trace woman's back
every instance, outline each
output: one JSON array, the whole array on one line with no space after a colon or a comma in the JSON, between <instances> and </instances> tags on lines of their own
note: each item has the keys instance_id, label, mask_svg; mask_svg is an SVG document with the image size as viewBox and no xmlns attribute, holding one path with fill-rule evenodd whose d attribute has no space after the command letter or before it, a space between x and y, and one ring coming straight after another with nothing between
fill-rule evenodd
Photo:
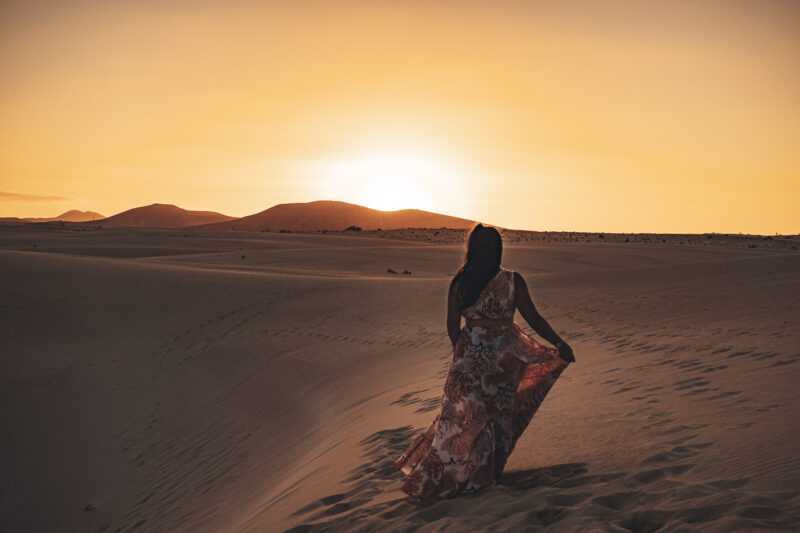
<instances>
[{"instance_id":1,"label":"woman's back","mask_svg":"<svg viewBox=\"0 0 800 533\"><path fill-rule=\"evenodd\" d=\"M475 303L463 309L460 313L468 320L513 320L515 309L514 280L514 272L500 268L497 274L484 287Z\"/></svg>"}]
</instances>

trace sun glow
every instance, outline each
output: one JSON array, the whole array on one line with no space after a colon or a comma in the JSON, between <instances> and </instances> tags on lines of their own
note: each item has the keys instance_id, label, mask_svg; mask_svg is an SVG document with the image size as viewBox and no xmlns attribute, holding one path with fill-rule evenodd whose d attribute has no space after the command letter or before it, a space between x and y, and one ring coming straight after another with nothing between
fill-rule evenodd
<instances>
[{"instance_id":1,"label":"sun glow","mask_svg":"<svg viewBox=\"0 0 800 533\"><path fill-rule=\"evenodd\" d=\"M416 155L385 153L371 153L351 158L328 161L322 164L321 173L324 177L322 193L328 198L344 200L381 210L394 210L410 208L429 210L436 207L436 198L444 187L457 179L454 169L435 158Z\"/></svg>"}]
</instances>

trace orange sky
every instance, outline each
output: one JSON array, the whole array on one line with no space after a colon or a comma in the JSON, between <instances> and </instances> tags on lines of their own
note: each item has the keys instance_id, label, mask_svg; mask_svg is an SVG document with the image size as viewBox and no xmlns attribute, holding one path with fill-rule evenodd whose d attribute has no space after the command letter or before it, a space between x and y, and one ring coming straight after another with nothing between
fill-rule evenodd
<instances>
[{"instance_id":1,"label":"orange sky","mask_svg":"<svg viewBox=\"0 0 800 533\"><path fill-rule=\"evenodd\" d=\"M788 1L573 2L288 2L281 8L266 2L106 1L58 3L4 2L0 8L0 107L0 216L50 216L74 207L110 214L154 201L245 216L280 202L338 199L384 208L421 207L516 228L609 231L800 233L800 3Z\"/></svg>"}]
</instances>

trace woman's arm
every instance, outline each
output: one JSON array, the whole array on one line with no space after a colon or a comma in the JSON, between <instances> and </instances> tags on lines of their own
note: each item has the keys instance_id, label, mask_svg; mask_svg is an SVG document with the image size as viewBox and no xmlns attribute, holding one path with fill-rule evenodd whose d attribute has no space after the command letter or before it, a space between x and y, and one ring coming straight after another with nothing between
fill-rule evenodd
<instances>
[{"instance_id":1,"label":"woman's arm","mask_svg":"<svg viewBox=\"0 0 800 533\"><path fill-rule=\"evenodd\" d=\"M459 301L455 278L451 283L448 293L447 312L447 333L454 347L460 335L461 325L461 316L459 306Z\"/></svg>"},{"instance_id":2,"label":"woman's arm","mask_svg":"<svg viewBox=\"0 0 800 533\"><path fill-rule=\"evenodd\" d=\"M515 303L517 308L523 317L536 333L559 349L561 357L568 361L575 361L571 347L557 334L546 320L540 315L531 298L528 287L523 277L518 273L514 271L515 295Z\"/></svg>"}]
</instances>

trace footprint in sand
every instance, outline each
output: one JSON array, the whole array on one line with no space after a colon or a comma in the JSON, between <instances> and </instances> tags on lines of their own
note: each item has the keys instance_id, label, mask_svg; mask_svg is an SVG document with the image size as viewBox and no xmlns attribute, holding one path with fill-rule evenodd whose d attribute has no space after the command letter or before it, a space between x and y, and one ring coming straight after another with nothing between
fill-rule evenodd
<instances>
[{"instance_id":1,"label":"footprint in sand","mask_svg":"<svg viewBox=\"0 0 800 533\"><path fill-rule=\"evenodd\" d=\"M685 464L658 468L642 471L632 475L632 479L641 484L649 484L666 477L679 475L687 472L695 466L694 464Z\"/></svg>"},{"instance_id":2,"label":"footprint in sand","mask_svg":"<svg viewBox=\"0 0 800 533\"><path fill-rule=\"evenodd\" d=\"M638 511L628 516L618 524L625 529L639 533L649 533L657 531L667 524L673 514L672 512L651 510L645 511Z\"/></svg>"},{"instance_id":3,"label":"footprint in sand","mask_svg":"<svg viewBox=\"0 0 800 533\"><path fill-rule=\"evenodd\" d=\"M712 443L696 443L698 444L682 445L676 445L671 450L655 454L642 461L642 464L667 463L683 460L695 456L702 450L712 445Z\"/></svg>"},{"instance_id":4,"label":"footprint in sand","mask_svg":"<svg viewBox=\"0 0 800 533\"><path fill-rule=\"evenodd\" d=\"M694 425L680 425L674 426L663 431L656 433L657 436L668 436L683 432L689 431L693 431L707 427L708 427L708 424L696 424Z\"/></svg>"},{"instance_id":5,"label":"footprint in sand","mask_svg":"<svg viewBox=\"0 0 800 533\"><path fill-rule=\"evenodd\" d=\"M554 506L567 507L571 507L581 503L591 497L593 493L582 492L578 493L556 494L547 498L548 503Z\"/></svg>"},{"instance_id":6,"label":"footprint in sand","mask_svg":"<svg viewBox=\"0 0 800 533\"><path fill-rule=\"evenodd\" d=\"M641 493L637 491L629 491L625 492L618 492L606 495L595 497L591 502L613 510L619 511L634 505L641 496Z\"/></svg>"}]
</instances>

